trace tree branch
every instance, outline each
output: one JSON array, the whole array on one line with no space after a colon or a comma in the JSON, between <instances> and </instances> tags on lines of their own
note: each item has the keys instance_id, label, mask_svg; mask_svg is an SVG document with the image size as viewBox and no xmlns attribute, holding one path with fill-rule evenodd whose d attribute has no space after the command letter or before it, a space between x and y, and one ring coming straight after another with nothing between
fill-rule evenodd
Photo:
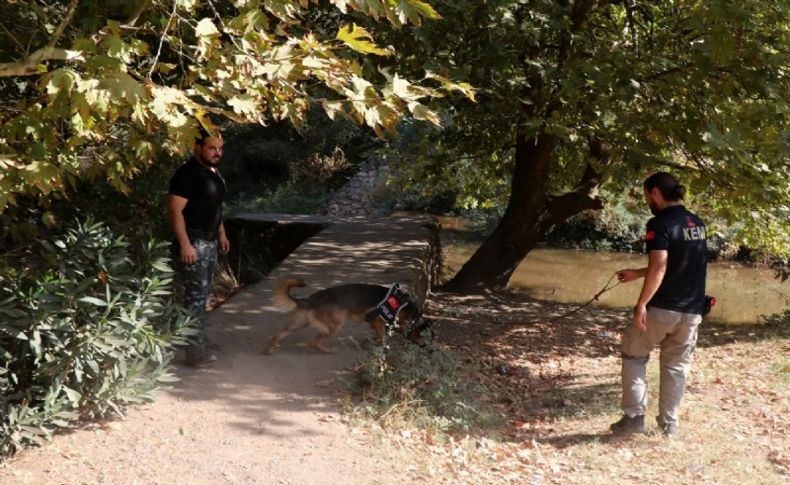
<instances>
[{"instance_id":1,"label":"tree branch","mask_svg":"<svg viewBox=\"0 0 790 485\"><path fill-rule=\"evenodd\" d=\"M66 50L55 47L73 18L80 0L72 0L69 6L66 14L54 32L47 45L38 49L24 59L18 62L4 63L0 63L0 77L17 77L34 75L39 73L38 65L49 60L76 60L81 59L80 53L73 53Z\"/></svg>"},{"instance_id":2,"label":"tree branch","mask_svg":"<svg viewBox=\"0 0 790 485\"><path fill-rule=\"evenodd\" d=\"M63 19L56 29L47 46L49 49L54 48L58 41L59 41L68 25L70 24L73 19L77 7L79 3L79 0L72 0L67 12Z\"/></svg>"},{"instance_id":3,"label":"tree branch","mask_svg":"<svg viewBox=\"0 0 790 485\"><path fill-rule=\"evenodd\" d=\"M686 64L681 66L676 66L663 71L657 72L647 76L636 79L641 83L645 83L656 80L660 79L660 78L684 71L684 70L694 67L690 64Z\"/></svg>"},{"instance_id":4,"label":"tree branch","mask_svg":"<svg viewBox=\"0 0 790 485\"><path fill-rule=\"evenodd\" d=\"M589 209L598 210L603 208L603 202L598 196L598 189L602 180L602 172L591 163L588 163L580 180L574 190L559 196L550 195L547 199L547 206L549 210L552 224L560 223L578 212ZM599 167L609 165L612 160L610 148L598 137L590 137L588 142L590 154L598 163Z\"/></svg>"},{"instance_id":5,"label":"tree branch","mask_svg":"<svg viewBox=\"0 0 790 485\"><path fill-rule=\"evenodd\" d=\"M38 65L43 62L51 60L83 60L81 53L58 48L44 47L35 51L22 61L7 63L0 63L0 78L9 77L21 77L39 74Z\"/></svg>"},{"instance_id":6,"label":"tree branch","mask_svg":"<svg viewBox=\"0 0 790 485\"><path fill-rule=\"evenodd\" d=\"M570 57L570 52L573 35L586 28L588 20L589 14L596 2L593 0L583 0L575 1L571 4L566 0L559 2L563 7L569 8L569 18L571 22L571 26L569 30L564 30L561 32L560 39L558 65L561 68Z\"/></svg>"},{"instance_id":7,"label":"tree branch","mask_svg":"<svg viewBox=\"0 0 790 485\"><path fill-rule=\"evenodd\" d=\"M152 79L152 76L157 64L159 58L161 54L165 38L169 30L173 20L177 12L178 2L174 2L172 12L164 29L160 38L158 49L150 68L148 75L148 79L149 83ZM141 5L145 5L148 1L143 1Z\"/></svg>"},{"instance_id":8,"label":"tree branch","mask_svg":"<svg viewBox=\"0 0 790 485\"><path fill-rule=\"evenodd\" d=\"M551 195L547 197L547 206L549 207L551 224L557 224L562 222L574 215L585 210L598 210L602 209L604 205L601 199L597 197L592 197L582 191L577 190L558 196Z\"/></svg>"},{"instance_id":9,"label":"tree branch","mask_svg":"<svg viewBox=\"0 0 790 485\"><path fill-rule=\"evenodd\" d=\"M638 31L635 19L633 13L636 8L636 4L634 0L630 0L625 7L627 16L627 22L629 26L633 44L635 49L636 57L639 58L640 56L639 38Z\"/></svg>"},{"instance_id":10,"label":"tree branch","mask_svg":"<svg viewBox=\"0 0 790 485\"><path fill-rule=\"evenodd\" d=\"M2 22L0 22L0 27L11 39L20 49L20 52L24 53L25 52L25 48L13 34L14 33L10 32Z\"/></svg>"}]
</instances>

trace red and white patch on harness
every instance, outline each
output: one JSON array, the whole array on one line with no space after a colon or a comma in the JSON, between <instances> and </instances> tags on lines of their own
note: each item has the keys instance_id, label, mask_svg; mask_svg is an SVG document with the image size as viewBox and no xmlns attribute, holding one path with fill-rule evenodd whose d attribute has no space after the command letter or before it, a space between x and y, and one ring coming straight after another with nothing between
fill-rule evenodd
<instances>
[{"instance_id":1,"label":"red and white patch on harness","mask_svg":"<svg viewBox=\"0 0 790 485\"><path fill-rule=\"evenodd\" d=\"M387 303L391 309L398 309L401 305L400 299L399 301L398 298L393 295L392 295L387 298Z\"/></svg>"},{"instance_id":2,"label":"red and white patch on harness","mask_svg":"<svg viewBox=\"0 0 790 485\"><path fill-rule=\"evenodd\" d=\"M656 233L653 231L648 231L646 234L646 238L645 236L646 241L650 241L656 238Z\"/></svg>"},{"instance_id":3,"label":"red and white patch on harness","mask_svg":"<svg viewBox=\"0 0 790 485\"><path fill-rule=\"evenodd\" d=\"M390 288L384 298L378 305L378 311L379 315L384 321L387 326L393 325L396 320L399 313L403 308L409 304L409 296L407 291L401 288L398 283L394 283Z\"/></svg>"}]
</instances>

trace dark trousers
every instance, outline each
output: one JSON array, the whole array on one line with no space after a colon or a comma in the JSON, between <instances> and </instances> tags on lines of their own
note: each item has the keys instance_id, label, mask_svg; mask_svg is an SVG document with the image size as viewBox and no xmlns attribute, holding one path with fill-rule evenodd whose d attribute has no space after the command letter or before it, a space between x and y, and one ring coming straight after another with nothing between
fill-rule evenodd
<instances>
[{"instance_id":1,"label":"dark trousers","mask_svg":"<svg viewBox=\"0 0 790 485\"><path fill-rule=\"evenodd\" d=\"M192 244L197 254L196 262L192 264L183 263L176 254L175 259L175 265L178 281L184 290L183 306L193 314L198 320L198 334L194 336L192 342L187 348L187 359L200 358L205 351L206 316L206 305L211 291L213 277L217 262L217 253L218 245L216 240L194 239Z\"/></svg>"}]
</instances>

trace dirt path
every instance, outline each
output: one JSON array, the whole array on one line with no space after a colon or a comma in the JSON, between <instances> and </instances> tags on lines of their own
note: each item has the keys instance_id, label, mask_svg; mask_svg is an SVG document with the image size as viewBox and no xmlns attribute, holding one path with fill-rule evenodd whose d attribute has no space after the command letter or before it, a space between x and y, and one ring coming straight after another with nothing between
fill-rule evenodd
<instances>
[{"instance_id":1,"label":"dirt path","mask_svg":"<svg viewBox=\"0 0 790 485\"><path fill-rule=\"evenodd\" d=\"M398 483L404 481L396 458L342 423L337 400L349 367L365 355L352 342L366 339L371 331L360 327L344 329L331 344L339 351L332 355L318 354L303 345L313 334L307 330L290 335L271 357L259 354L263 343L285 320L269 306L273 288L281 277L294 276L306 279L310 287L293 293L302 296L324 287L345 282L391 283L397 280L424 294L426 261L432 256L432 232L415 219L392 223L358 220L334 224L301 246L264 281L252 286L210 314L210 340L219 346L219 361L211 368L195 370L179 366L175 371L181 380L154 403L130 409L125 419L91 425L68 434L59 435L43 447L23 451L0 468L0 484L82 483L199 484L243 483L282 484Z\"/></svg>"}]
</instances>

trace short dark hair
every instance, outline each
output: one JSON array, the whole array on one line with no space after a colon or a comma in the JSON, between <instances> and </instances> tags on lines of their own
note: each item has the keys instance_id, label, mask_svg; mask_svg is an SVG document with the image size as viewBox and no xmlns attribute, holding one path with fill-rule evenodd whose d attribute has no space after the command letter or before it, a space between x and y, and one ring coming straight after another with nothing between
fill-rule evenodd
<instances>
[{"instance_id":1,"label":"short dark hair","mask_svg":"<svg viewBox=\"0 0 790 485\"><path fill-rule=\"evenodd\" d=\"M212 137L216 137L220 136L218 128L215 132L210 132L202 125L198 125L198 133L195 138L195 144L202 146L207 138Z\"/></svg>"},{"instance_id":2,"label":"short dark hair","mask_svg":"<svg viewBox=\"0 0 790 485\"><path fill-rule=\"evenodd\" d=\"M648 177L644 182L644 188L650 191L654 188L658 187L665 200L670 201L678 201L684 198L686 191L685 186L679 184L676 178L667 172L658 172Z\"/></svg>"}]
</instances>

